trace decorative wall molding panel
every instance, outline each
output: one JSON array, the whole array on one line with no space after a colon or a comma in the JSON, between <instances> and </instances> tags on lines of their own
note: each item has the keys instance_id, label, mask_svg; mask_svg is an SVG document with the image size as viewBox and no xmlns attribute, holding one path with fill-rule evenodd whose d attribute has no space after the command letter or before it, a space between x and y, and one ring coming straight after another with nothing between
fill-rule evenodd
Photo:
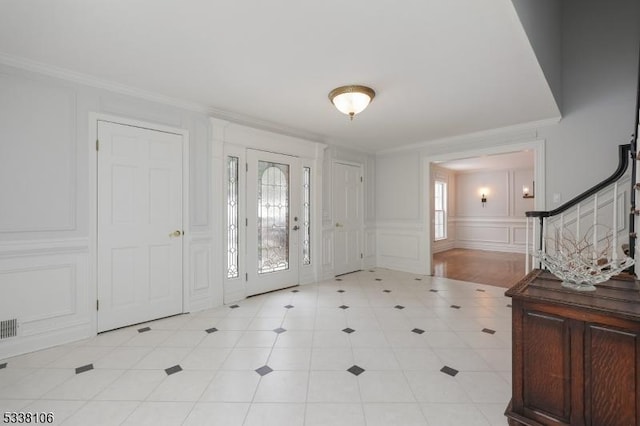
<instances>
[{"instance_id":1,"label":"decorative wall molding panel","mask_svg":"<svg viewBox=\"0 0 640 426\"><path fill-rule=\"evenodd\" d=\"M78 185L77 174L76 92L70 88L50 85L24 77L11 76L0 74L0 137L3 141L0 158L0 182L4 183L0 188L0 197L3 201L0 213L0 234L14 234L5 238L15 239L18 233L57 232L75 231L77 225L76 210Z\"/></svg>"},{"instance_id":2,"label":"decorative wall molding panel","mask_svg":"<svg viewBox=\"0 0 640 426\"><path fill-rule=\"evenodd\" d=\"M89 255L83 251L44 254L34 255L29 251L22 256L0 257L0 321L16 318L18 322L18 336L0 341L0 359L48 346L44 341L51 341L53 335L63 336L65 342L87 337L93 334L93 320L91 312L95 312L95 300L92 306L90 300L90 292L87 286L89 280ZM42 247L47 251L51 247Z\"/></svg>"},{"instance_id":3,"label":"decorative wall molding panel","mask_svg":"<svg viewBox=\"0 0 640 426\"><path fill-rule=\"evenodd\" d=\"M402 271L419 274L428 274L426 256L427 252L426 243L426 232L422 226L415 224L412 227L409 223L403 222L392 223L387 221L383 226L378 225L376 235L377 257L377 266Z\"/></svg>"}]
</instances>

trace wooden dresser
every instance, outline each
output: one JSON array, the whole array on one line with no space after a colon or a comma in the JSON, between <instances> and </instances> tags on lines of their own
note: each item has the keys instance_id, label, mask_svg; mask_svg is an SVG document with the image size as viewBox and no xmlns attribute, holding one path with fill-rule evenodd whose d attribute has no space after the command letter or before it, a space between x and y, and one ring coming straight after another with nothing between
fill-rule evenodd
<instances>
[{"instance_id":1,"label":"wooden dresser","mask_svg":"<svg viewBox=\"0 0 640 426\"><path fill-rule=\"evenodd\" d=\"M604 426L640 426L640 296L638 283L635 279L618 277L600 285L595 292L579 292L562 288L560 280L546 271L534 270L505 294L512 298L512 331L513 381L512 399L505 413L510 425L581 425Z\"/></svg>"}]
</instances>

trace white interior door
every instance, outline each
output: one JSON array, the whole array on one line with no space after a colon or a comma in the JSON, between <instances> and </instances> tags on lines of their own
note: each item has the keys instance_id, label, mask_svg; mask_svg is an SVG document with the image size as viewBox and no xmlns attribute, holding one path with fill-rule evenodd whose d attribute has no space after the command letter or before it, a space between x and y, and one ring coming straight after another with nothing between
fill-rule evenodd
<instances>
[{"instance_id":1,"label":"white interior door","mask_svg":"<svg viewBox=\"0 0 640 426\"><path fill-rule=\"evenodd\" d=\"M334 273L338 275L360 270L362 266L361 231L363 225L362 198L362 181L361 166L347 164L336 162L333 166L333 215L335 227L334 232Z\"/></svg>"},{"instance_id":2,"label":"white interior door","mask_svg":"<svg viewBox=\"0 0 640 426\"><path fill-rule=\"evenodd\" d=\"M182 162L183 148L181 135L100 121L98 125L98 245L97 249L98 309L98 332L180 313L183 308L182 253Z\"/></svg>"},{"instance_id":3,"label":"white interior door","mask_svg":"<svg viewBox=\"0 0 640 426\"><path fill-rule=\"evenodd\" d=\"M300 245L300 229L302 222L300 215L300 163L298 158L289 156L247 149L247 202L247 256L247 296L297 285L299 281L298 264Z\"/></svg>"}]
</instances>

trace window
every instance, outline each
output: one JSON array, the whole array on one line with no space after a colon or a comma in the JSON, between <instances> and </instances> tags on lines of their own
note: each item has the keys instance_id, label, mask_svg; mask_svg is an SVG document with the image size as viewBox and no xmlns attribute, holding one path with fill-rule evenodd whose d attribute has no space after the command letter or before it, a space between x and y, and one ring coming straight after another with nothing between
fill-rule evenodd
<instances>
[{"instance_id":1,"label":"window","mask_svg":"<svg viewBox=\"0 0 640 426\"><path fill-rule=\"evenodd\" d=\"M238 278L239 274L238 265L238 244L239 236L238 223L239 219L238 214L238 165L239 161L238 157L229 156L227 159L227 278Z\"/></svg>"},{"instance_id":2,"label":"window","mask_svg":"<svg viewBox=\"0 0 640 426\"><path fill-rule=\"evenodd\" d=\"M302 252L304 265L311 265L311 167L304 167L303 171L303 243Z\"/></svg>"},{"instance_id":3,"label":"window","mask_svg":"<svg viewBox=\"0 0 640 426\"><path fill-rule=\"evenodd\" d=\"M434 240L441 240L447 238L446 215L446 208L447 202L446 198L447 192L447 186L446 182L435 180L434 197Z\"/></svg>"}]
</instances>

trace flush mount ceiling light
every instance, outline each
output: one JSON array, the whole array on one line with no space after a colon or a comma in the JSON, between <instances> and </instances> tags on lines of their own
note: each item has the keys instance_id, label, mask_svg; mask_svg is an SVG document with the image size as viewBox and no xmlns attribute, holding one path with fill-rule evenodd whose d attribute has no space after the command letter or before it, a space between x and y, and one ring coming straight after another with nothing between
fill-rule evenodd
<instances>
[{"instance_id":1,"label":"flush mount ceiling light","mask_svg":"<svg viewBox=\"0 0 640 426\"><path fill-rule=\"evenodd\" d=\"M350 119L353 120L353 116L363 111L373 99L375 95L375 91L368 87L360 85L349 85L336 88L331 91L328 96L331 101L338 110L343 113L350 116Z\"/></svg>"}]
</instances>

